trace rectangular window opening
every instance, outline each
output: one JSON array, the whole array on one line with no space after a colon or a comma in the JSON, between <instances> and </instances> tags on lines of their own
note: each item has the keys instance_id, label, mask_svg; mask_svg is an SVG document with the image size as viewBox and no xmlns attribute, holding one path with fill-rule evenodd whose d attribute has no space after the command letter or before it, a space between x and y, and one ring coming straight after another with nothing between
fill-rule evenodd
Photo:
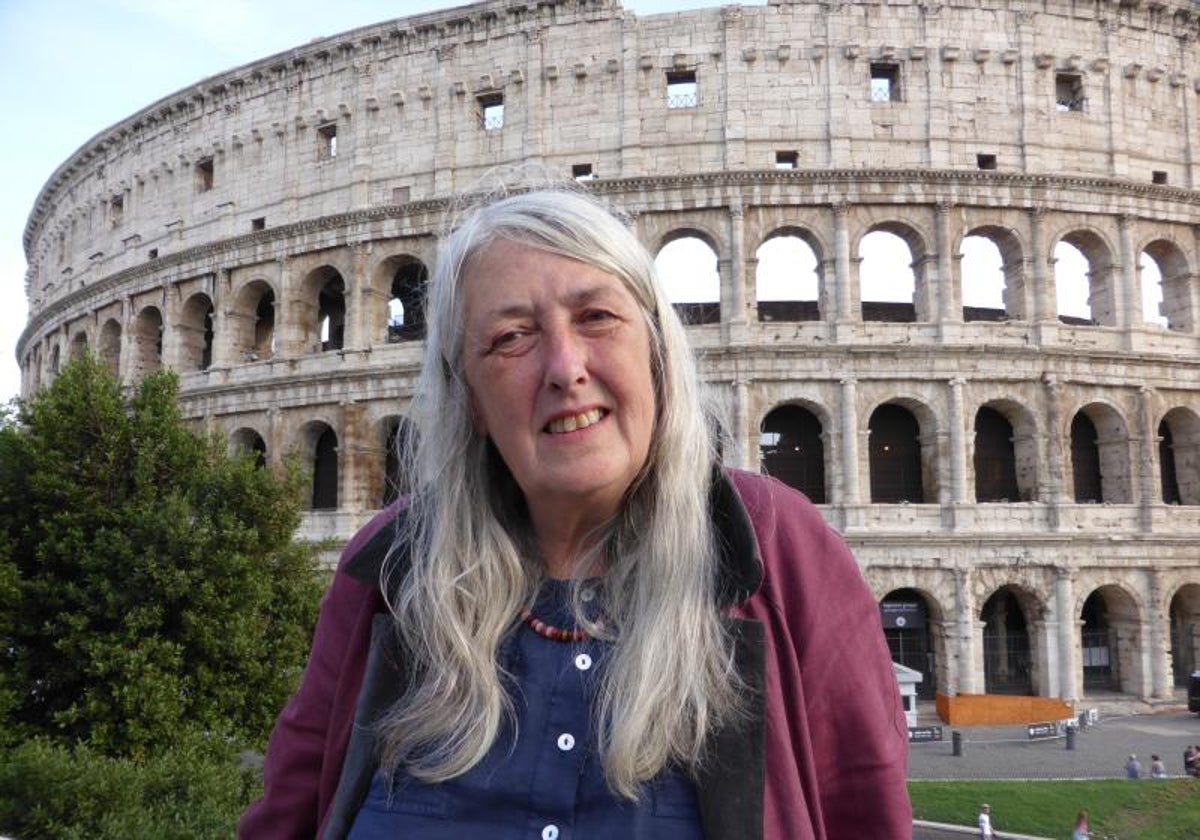
<instances>
[{"instance_id":1,"label":"rectangular window opening","mask_svg":"<svg viewBox=\"0 0 1200 840\"><path fill-rule=\"evenodd\" d=\"M798 166L798 151L777 151L775 155L775 169L780 170L795 170Z\"/></svg>"},{"instance_id":2,"label":"rectangular window opening","mask_svg":"<svg viewBox=\"0 0 1200 840\"><path fill-rule=\"evenodd\" d=\"M593 170L592 164L588 163L576 164L572 166L572 177L577 181L592 181L596 177Z\"/></svg>"},{"instance_id":3,"label":"rectangular window opening","mask_svg":"<svg viewBox=\"0 0 1200 840\"><path fill-rule=\"evenodd\" d=\"M158 258L158 253L159 253L157 248L153 248L148 250L147 258L150 260L154 260Z\"/></svg>"},{"instance_id":4,"label":"rectangular window opening","mask_svg":"<svg viewBox=\"0 0 1200 840\"><path fill-rule=\"evenodd\" d=\"M206 192L212 190L214 183L214 158L208 157L197 162L195 166L197 192Z\"/></svg>"},{"instance_id":5,"label":"rectangular window opening","mask_svg":"<svg viewBox=\"0 0 1200 840\"><path fill-rule=\"evenodd\" d=\"M901 100L900 83L900 69L898 64L892 63L871 63L870 68L870 98L872 102L895 102Z\"/></svg>"},{"instance_id":6,"label":"rectangular window opening","mask_svg":"<svg viewBox=\"0 0 1200 840\"><path fill-rule=\"evenodd\" d=\"M123 196L113 196L110 202L110 218L112 226L115 227L121 224L123 218L124 202Z\"/></svg>"},{"instance_id":7,"label":"rectangular window opening","mask_svg":"<svg viewBox=\"0 0 1200 840\"><path fill-rule=\"evenodd\" d=\"M1074 73L1057 73L1055 78L1056 82L1056 111L1061 112L1082 112L1086 101L1084 96L1082 76Z\"/></svg>"},{"instance_id":8,"label":"rectangular window opening","mask_svg":"<svg viewBox=\"0 0 1200 840\"><path fill-rule=\"evenodd\" d=\"M251 220L251 231L260 231L265 230L266 224L265 217L259 217Z\"/></svg>"},{"instance_id":9,"label":"rectangular window opening","mask_svg":"<svg viewBox=\"0 0 1200 840\"><path fill-rule=\"evenodd\" d=\"M1168 185L1168 173L1165 171L1156 170L1152 172L1152 183L1156 185Z\"/></svg>"},{"instance_id":10,"label":"rectangular window opening","mask_svg":"<svg viewBox=\"0 0 1200 840\"><path fill-rule=\"evenodd\" d=\"M669 109L692 108L697 107L698 99L697 73L693 70L686 71L670 71L666 73L667 85L667 105Z\"/></svg>"},{"instance_id":11,"label":"rectangular window opening","mask_svg":"<svg viewBox=\"0 0 1200 840\"><path fill-rule=\"evenodd\" d=\"M410 201L411 188L408 186L403 186L401 187L394 187L392 190L392 204L404 204Z\"/></svg>"},{"instance_id":12,"label":"rectangular window opening","mask_svg":"<svg viewBox=\"0 0 1200 840\"><path fill-rule=\"evenodd\" d=\"M336 158L338 149L337 144L337 128L336 123L325 124L316 128L319 142L318 151L318 158L324 160Z\"/></svg>"},{"instance_id":13,"label":"rectangular window opening","mask_svg":"<svg viewBox=\"0 0 1200 840\"><path fill-rule=\"evenodd\" d=\"M997 167L997 158L995 154L976 154L977 168L981 170L995 170Z\"/></svg>"},{"instance_id":14,"label":"rectangular window opening","mask_svg":"<svg viewBox=\"0 0 1200 840\"><path fill-rule=\"evenodd\" d=\"M503 94L499 93L480 94L477 98L479 110L479 116L482 127L487 131L493 131L500 130L504 124L504 105Z\"/></svg>"}]
</instances>

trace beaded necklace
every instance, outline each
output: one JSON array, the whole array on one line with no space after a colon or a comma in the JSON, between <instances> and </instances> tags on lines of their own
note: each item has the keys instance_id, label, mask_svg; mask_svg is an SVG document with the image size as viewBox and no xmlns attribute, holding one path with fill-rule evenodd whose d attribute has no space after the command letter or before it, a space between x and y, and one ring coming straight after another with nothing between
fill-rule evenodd
<instances>
[{"instance_id":1,"label":"beaded necklace","mask_svg":"<svg viewBox=\"0 0 1200 840\"><path fill-rule=\"evenodd\" d=\"M526 609L521 612L521 617L526 626L542 637L556 642L577 643L585 641L590 638L586 630L576 628L572 629L559 628L548 624L535 617L530 610Z\"/></svg>"}]
</instances>

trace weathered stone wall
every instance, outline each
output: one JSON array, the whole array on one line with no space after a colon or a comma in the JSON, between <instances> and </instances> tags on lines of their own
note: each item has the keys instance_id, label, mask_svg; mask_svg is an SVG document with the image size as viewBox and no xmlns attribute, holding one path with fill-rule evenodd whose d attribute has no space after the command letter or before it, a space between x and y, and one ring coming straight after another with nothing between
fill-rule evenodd
<instances>
[{"instance_id":1,"label":"weathered stone wall","mask_svg":"<svg viewBox=\"0 0 1200 840\"><path fill-rule=\"evenodd\" d=\"M1200 196L1196 163L1199 15L1189 3L1042 2L778 4L637 17L609 1L515 4L498 1L358 29L235 69L161 100L91 139L49 178L26 227L30 321L18 348L27 394L46 383L72 351L97 350L130 382L162 363L181 371L185 411L239 439L258 435L272 461L293 450L311 458L322 429L337 435L338 508L310 512L304 534L345 539L381 502L388 430L404 413L422 353L419 341L388 341L388 302L398 267L432 264L448 200L494 165L533 161L564 174L590 164L596 192L632 215L638 236L654 251L685 232L703 238L718 255L720 323L689 327L705 378L728 410L731 464L758 469L760 424L778 406L802 405L821 421L830 521L847 535L877 595L915 588L929 607L940 690L984 690L982 606L1002 588L1014 593L1028 623L1036 693L1082 697L1080 615L1088 595L1100 591L1108 607L1123 694L1159 698L1171 692L1171 605L1183 603L1184 635L1200 624L1200 294ZM756 287L758 246L782 233L801 237L818 257L818 321L762 321ZM920 422L923 503L871 503L869 418L881 404L904 405ZM899 234L910 247L916 284L911 324L863 319L859 242L878 229ZM975 500L973 419L982 406L998 409L1013 425L1020 501L980 504ZM1006 309L994 323L964 320L961 243L968 234L991 238L1004 258ZM1073 243L1089 258L1093 325L1063 323L1055 307L1055 244ZM1105 505L1075 504L1071 486L1071 421L1082 410L1098 426ZM322 352L317 294L333 272L345 281L342 346ZM1139 255L1148 252L1162 268L1166 329L1142 321ZM1157 434L1164 419L1172 429L1182 505L1163 505ZM695 106L668 107L668 73L695 74ZM890 101L871 101L871 73L892 75ZM268 337L255 307L267 292L275 303ZM211 358L203 361L204 307L212 304ZM504 125L487 127L481 117L501 96ZM1064 80L1077 87L1066 111L1055 105ZM776 169L778 154L795 154L795 169Z\"/></svg>"}]
</instances>

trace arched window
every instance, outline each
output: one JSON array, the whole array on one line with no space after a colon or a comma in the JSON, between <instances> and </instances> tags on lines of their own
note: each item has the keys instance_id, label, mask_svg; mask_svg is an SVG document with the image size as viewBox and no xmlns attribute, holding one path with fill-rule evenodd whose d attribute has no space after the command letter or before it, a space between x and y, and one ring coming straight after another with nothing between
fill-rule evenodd
<instances>
[{"instance_id":1,"label":"arched window","mask_svg":"<svg viewBox=\"0 0 1200 840\"><path fill-rule=\"evenodd\" d=\"M230 444L232 451L236 454L254 457L256 467L262 468L266 466L267 458L267 449L264 439L253 428L240 428L230 438Z\"/></svg>"},{"instance_id":2,"label":"arched window","mask_svg":"<svg viewBox=\"0 0 1200 840\"><path fill-rule=\"evenodd\" d=\"M1090 303L1091 295L1089 280L1089 263L1081 250L1070 243L1061 241L1055 245L1054 256L1054 269L1058 317L1063 323L1075 325L1095 325Z\"/></svg>"},{"instance_id":3,"label":"arched window","mask_svg":"<svg viewBox=\"0 0 1200 840\"><path fill-rule=\"evenodd\" d=\"M1143 251L1139 257L1139 266L1143 305L1142 319L1145 323L1159 326L1165 328L1169 326L1165 305L1163 274L1157 261L1147 252Z\"/></svg>"},{"instance_id":4,"label":"arched window","mask_svg":"<svg viewBox=\"0 0 1200 840\"><path fill-rule=\"evenodd\" d=\"M668 298L685 324L712 324L720 322L720 285L717 254L705 240L696 235L685 234L663 245L655 260L656 269Z\"/></svg>"},{"instance_id":5,"label":"arched window","mask_svg":"<svg viewBox=\"0 0 1200 840\"><path fill-rule=\"evenodd\" d=\"M116 319L108 319L101 329L99 345L99 357L101 361L111 374L115 377L120 375L121 333L121 327Z\"/></svg>"},{"instance_id":6,"label":"arched window","mask_svg":"<svg viewBox=\"0 0 1200 840\"><path fill-rule=\"evenodd\" d=\"M181 357L179 361L180 368L185 371L207 370L212 365L212 358L214 334L214 307L211 300L206 294L197 293L188 298L182 309L178 328Z\"/></svg>"},{"instance_id":7,"label":"arched window","mask_svg":"<svg viewBox=\"0 0 1200 840\"><path fill-rule=\"evenodd\" d=\"M888 593L880 603L881 619L892 660L921 673L924 678L917 685L917 694L920 699L933 700L937 692L937 667L936 646L931 624L931 612L924 596L915 589L903 588Z\"/></svg>"},{"instance_id":8,"label":"arched window","mask_svg":"<svg viewBox=\"0 0 1200 840\"><path fill-rule=\"evenodd\" d=\"M411 422L401 417L390 417L384 423L385 471L382 499L382 506L386 507L400 497L408 494L411 490L409 478L404 472L404 452L409 443L408 437L414 431Z\"/></svg>"},{"instance_id":9,"label":"arched window","mask_svg":"<svg viewBox=\"0 0 1200 840\"><path fill-rule=\"evenodd\" d=\"M338 442L336 433L329 427L321 423L313 430L314 438L312 468L313 474L311 504L312 510L329 510L338 508Z\"/></svg>"},{"instance_id":10,"label":"arched window","mask_svg":"<svg viewBox=\"0 0 1200 840\"><path fill-rule=\"evenodd\" d=\"M343 349L344 341L346 309L345 300L345 284L341 276L335 273L322 287L318 296L318 329L320 337L320 347L322 351L339 350Z\"/></svg>"},{"instance_id":11,"label":"arched window","mask_svg":"<svg viewBox=\"0 0 1200 840\"><path fill-rule=\"evenodd\" d=\"M859 273L862 314L863 321L912 322L917 321L916 304L916 277L913 270L914 257L908 243L895 233L876 229L865 235L860 242L859 255L861 260Z\"/></svg>"},{"instance_id":12,"label":"arched window","mask_svg":"<svg viewBox=\"0 0 1200 840\"><path fill-rule=\"evenodd\" d=\"M762 321L814 321L820 319L819 301L818 260L813 248L799 236L785 233L768 238L756 251L756 277L755 282L758 319Z\"/></svg>"},{"instance_id":13,"label":"arched window","mask_svg":"<svg viewBox=\"0 0 1200 840\"><path fill-rule=\"evenodd\" d=\"M925 502L923 483L919 424L915 416L904 407L892 403L880 406L872 413L869 423L869 438L871 497L873 503Z\"/></svg>"},{"instance_id":14,"label":"arched window","mask_svg":"<svg viewBox=\"0 0 1200 840\"><path fill-rule=\"evenodd\" d=\"M75 360L83 357L88 351L88 338L85 332L80 331L76 333L71 337L70 348L70 359Z\"/></svg>"},{"instance_id":15,"label":"arched window","mask_svg":"<svg viewBox=\"0 0 1200 840\"><path fill-rule=\"evenodd\" d=\"M975 415L975 448L974 461L976 502L1012 502L1021 498L1017 483L1016 464L1012 425L1000 412L984 406Z\"/></svg>"},{"instance_id":16,"label":"arched window","mask_svg":"<svg viewBox=\"0 0 1200 840\"><path fill-rule=\"evenodd\" d=\"M1002 321L1010 318L1006 308L1006 281L1003 258L1000 249L995 242L986 236L970 235L962 239L961 248L962 305L964 321Z\"/></svg>"},{"instance_id":17,"label":"arched window","mask_svg":"<svg viewBox=\"0 0 1200 840\"><path fill-rule=\"evenodd\" d=\"M1189 583L1182 586L1171 599L1170 610L1171 657L1173 665L1174 685L1187 686L1190 675L1200 668L1200 589L1200 584Z\"/></svg>"},{"instance_id":18,"label":"arched window","mask_svg":"<svg viewBox=\"0 0 1200 840\"><path fill-rule=\"evenodd\" d=\"M824 456L821 421L811 412L798 406L789 406L776 408L764 418L760 438L760 457L763 471L802 492L815 504L824 504L826 500Z\"/></svg>"},{"instance_id":19,"label":"arched window","mask_svg":"<svg viewBox=\"0 0 1200 840\"><path fill-rule=\"evenodd\" d=\"M424 302L428 273L424 265L419 262L412 261L401 264L392 277L388 307L387 338L388 343L392 343L410 340L422 340L425 336L425 325Z\"/></svg>"},{"instance_id":20,"label":"arched window","mask_svg":"<svg viewBox=\"0 0 1200 840\"><path fill-rule=\"evenodd\" d=\"M1120 687L1120 679L1114 654L1106 602L1100 591L1096 589L1086 599L1082 612L1083 625L1081 631L1084 688L1089 691L1100 690L1117 691Z\"/></svg>"},{"instance_id":21,"label":"arched window","mask_svg":"<svg viewBox=\"0 0 1200 840\"><path fill-rule=\"evenodd\" d=\"M1099 503L1104 501L1103 495L1098 436L1095 425L1085 413L1079 412L1074 417L1071 427L1071 447L1073 470L1074 496L1076 503Z\"/></svg>"},{"instance_id":22,"label":"arched window","mask_svg":"<svg viewBox=\"0 0 1200 840\"><path fill-rule=\"evenodd\" d=\"M1181 497L1174 455L1174 443L1170 426L1165 420L1160 423L1158 430L1161 491L1163 503L1177 505L1181 503Z\"/></svg>"},{"instance_id":23,"label":"arched window","mask_svg":"<svg viewBox=\"0 0 1200 840\"><path fill-rule=\"evenodd\" d=\"M1031 645L1026 616L1017 597L1009 588L1005 587L994 593L985 603L981 613L983 623L985 693L990 694L1033 695Z\"/></svg>"}]
</instances>

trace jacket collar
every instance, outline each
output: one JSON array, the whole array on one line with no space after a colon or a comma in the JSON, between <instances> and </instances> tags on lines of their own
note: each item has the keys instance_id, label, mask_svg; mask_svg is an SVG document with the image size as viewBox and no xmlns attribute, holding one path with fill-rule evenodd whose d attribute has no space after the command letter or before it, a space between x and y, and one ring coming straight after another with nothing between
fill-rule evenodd
<instances>
[{"instance_id":1,"label":"jacket collar","mask_svg":"<svg viewBox=\"0 0 1200 840\"><path fill-rule=\"evenodd\" d=\"M720 469L714 469L709 495L709 505L717 535L719 555L717 598L718 607L723 611L744 602L760 588L763 575L758 545L750 518L727 472ZM382 527L349 559L343 569L346 574L369 586L378 586L385 560L393 549L396 535L402 527L406 511L400 509L392 527ZM411 562L407 544L396 546L401 574Z\"/></svg>"}]
</instances>

